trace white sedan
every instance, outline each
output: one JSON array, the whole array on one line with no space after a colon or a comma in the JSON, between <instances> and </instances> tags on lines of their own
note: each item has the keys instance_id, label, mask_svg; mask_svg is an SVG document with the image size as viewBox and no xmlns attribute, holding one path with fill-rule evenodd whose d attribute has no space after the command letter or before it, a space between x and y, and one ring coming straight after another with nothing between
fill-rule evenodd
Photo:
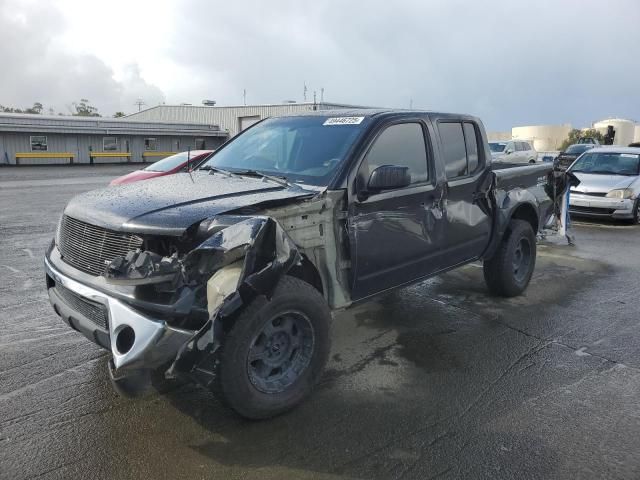
<instances>
[{"instance_id":1,"label":"white sedan","mask_svg":"<svg viewBox=\"0 0 640 480\"><path fill-rule=\"evenodd\" d=\"M580 155L569 169L582 182L577 187L573 187L569 197L570 213L577 215L630 220L634 223L638 223L640 202L640 148L624 147L595 147Z\"/></svg>"}]
</instances>

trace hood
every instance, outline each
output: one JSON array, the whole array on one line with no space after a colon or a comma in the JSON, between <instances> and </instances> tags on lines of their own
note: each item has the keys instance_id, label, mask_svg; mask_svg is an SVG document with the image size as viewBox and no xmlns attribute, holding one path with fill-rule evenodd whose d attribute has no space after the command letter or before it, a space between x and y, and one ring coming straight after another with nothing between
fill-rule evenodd
<instances>
[{"instance_id":1,"label":"hood","mask_svg":"<svg viewBox=\"0 0 640 480\"><path fill-rule=\"evenodd\" d=\"M84 222L117 231L125 231L143 234L181 235L186 228L199 221L219 214L269 201L292 199L315 195L316 191L303 189L297 185L284 187L277 183L259 178L235 176L229 177L222 174L211 174L207 172L193 172L193 182L189 173L180 173L156 178L146 181L113 186L91 191L74 197L66 207L65 214Z\"/></svg>"},{"instance_id":2,"label":"hood","mask_svg":"<svg viewBox=\"0 0 640 480\"><path fill-rule=\"evenodd\" d=\"M166 172L157 172L141 170L135 171L120 177L118 177L110 182L110 185L117 185L129 183L137 181L144 180L161 176L166 175Z\"/></svg>"},{"instance_id":3,"label":"hood","mask_svg":"<svg viewBox=\"0 0 640 480\"><path fill-rule=\"evenodd\" d=\"M577 192L594 193L607 193L614 189L623 189L628 187L638 178L634 176L614 175L580 173L578 172L573 174L581 181L580 185L574 188Z\"/></svg>"}]
</instances>

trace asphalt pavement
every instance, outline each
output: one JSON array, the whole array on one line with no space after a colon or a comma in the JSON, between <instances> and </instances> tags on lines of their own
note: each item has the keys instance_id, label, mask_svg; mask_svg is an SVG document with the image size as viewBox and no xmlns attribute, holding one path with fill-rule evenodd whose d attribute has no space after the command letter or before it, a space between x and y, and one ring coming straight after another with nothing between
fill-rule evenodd
<instances>
[{"instance_id":1,"label":"asphalt pavement","mask_svg":"<svg viewBox=\"0 0 640 480\"><path fill-rule=\"evenodd\" d=\"M293 412L268 421L248 422L221 406L208 391L188 384L168 393L135 400L119 397L111 388L106 368L108 354L68 327L54 314L46 296L42 258L66 202L75 194L107 184L108 179L132 170L132 166L0 168L0 479L52 478L281 479L537 478L640 478L640 236L640 226L580 221L574 224L577 245L573 248L553 239L541 244L533 281L523 297L504 299L488 296L479 265L471 265L335 315L332 327L333 348L326 373L312 397Z\"/></svg>"}]
</instances>

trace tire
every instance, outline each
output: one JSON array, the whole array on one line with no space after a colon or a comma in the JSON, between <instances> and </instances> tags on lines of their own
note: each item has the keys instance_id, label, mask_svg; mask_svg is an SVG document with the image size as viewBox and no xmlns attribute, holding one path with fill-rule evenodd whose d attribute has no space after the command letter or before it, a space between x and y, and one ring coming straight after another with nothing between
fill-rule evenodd
<instances>
[{"instance_id":1,"label":"tire","mask_svg":"<svg viewBox=\"0 0 640 480\"><path fill-rule=\"evenodd\" d=\"M535 164L536 162L536 160L534 159L530 159L528 163L531 164Z\"/></svg>"},{"instance_id":2,"label":"tire","mask_svg":"<svg viewBox=\"0 0 640 480\"><path fill-rule=\"evenodd\" d=\"M493 294L506 297L513 297L519 295L525 290L529 283L535 267L536 253L536 236L529 222L521 220L512 220L499 247L492 257L484 261L483 268L485 281L489 290Z\"/></svg>"},{"instance_id":3,"label":"tire","mask_svg":"<svg viewBox=\"0 0 640 480\"><path fill-rule=\"evenodd\" d=\"M633 215L631 219L629 219L629 223L633 225L639 224L640 220L640 195L636 200L634 204L633 211Z\"/></svg>"},{"instance_id":4,"label":"tire","mask_svg":"<svg viewBox=\"0 0 640 480\"><path fill-rule=\"evenodd\" d=\"M327 361L330 349L330 339L329 330L331 314L325 299L315 288L303 281L286 275L280 281L270 301L259 296L239 315L230 331L225 335L218 371L218 384L215 391L224 403L243 417L256 420L269 418L283 413L295 407L307 397L318 380ZM249 354L256 360L250 361Z\"/></svg>"}]
</instances>

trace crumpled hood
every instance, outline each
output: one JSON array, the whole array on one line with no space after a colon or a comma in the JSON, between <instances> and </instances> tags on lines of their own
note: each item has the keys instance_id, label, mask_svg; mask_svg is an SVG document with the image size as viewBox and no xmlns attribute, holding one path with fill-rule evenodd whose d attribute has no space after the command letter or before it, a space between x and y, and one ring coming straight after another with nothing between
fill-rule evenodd
<instances>
[{"instance_id":1,"label":"crumpled hood","mask_svg":"<svg viewBox=\"0 0 640 480\"><path fill-rule=\"evenodd\" d=\"M628 187L639 177L632 176L616 175L594 174L576 172L574 174L581 182L579 186L575 187L575 190L580 192L595 193L607 193L611 190L616 189L623 189Z\"/></svg>"},{"instance_id":2,"label":"crumpled hood","mask_svg":"<svg viewBox=\"0 0 640 480\"><path fill-rule=\"evenodd\" d=\"M316 191L304 189L298 186L284 187L272 181L255 178L235 176L231 177L219 173L193 172L193 181L188 173L180 173L140 182L108 187L88 192L74 197L66 207L65 214L82 221L113 230L140 233L171 235L179 235L189 226L204 219L233 210L269 201L291 199L314 195Z\"/></svg>"}]
</instances>

